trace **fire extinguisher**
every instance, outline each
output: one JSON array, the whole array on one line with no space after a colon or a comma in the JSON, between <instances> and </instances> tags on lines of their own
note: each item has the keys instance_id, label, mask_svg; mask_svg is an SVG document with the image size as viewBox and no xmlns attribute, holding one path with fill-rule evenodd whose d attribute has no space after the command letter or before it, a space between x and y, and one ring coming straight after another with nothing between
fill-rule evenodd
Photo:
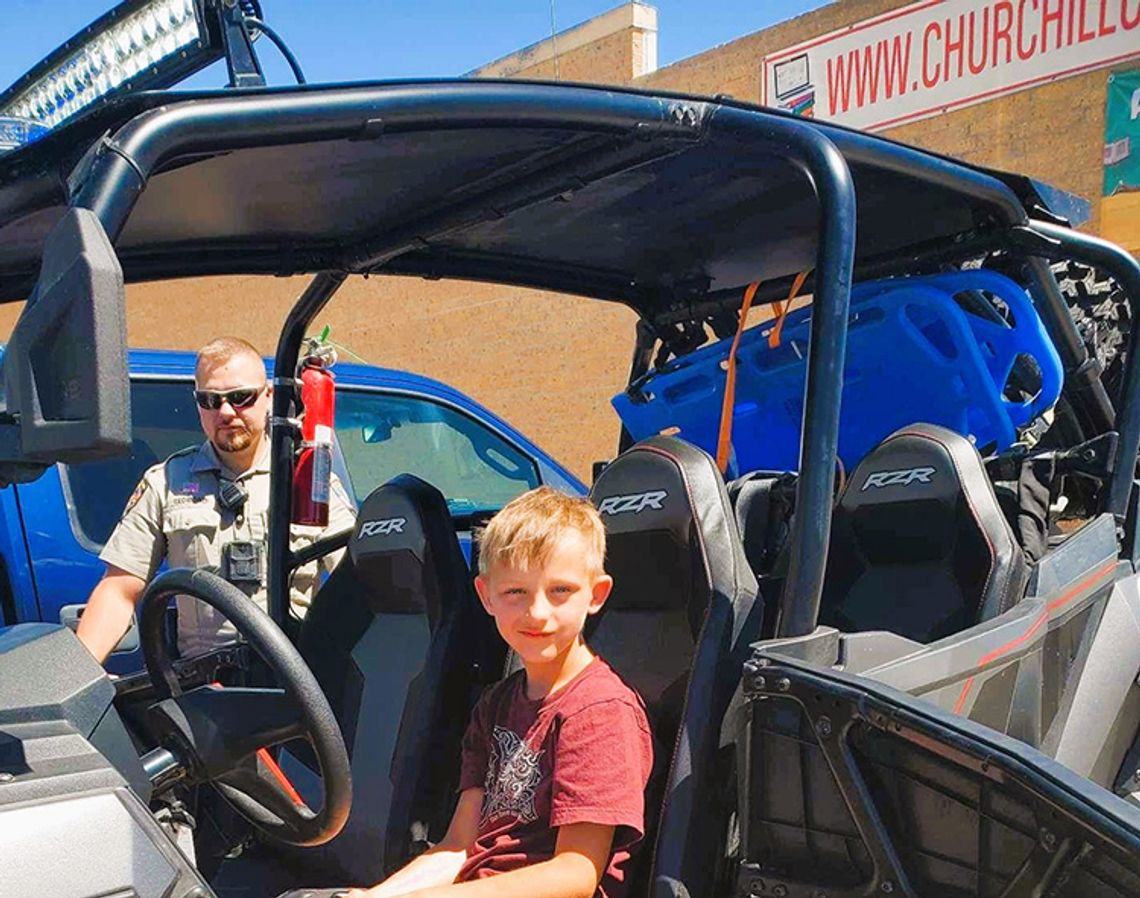
<instances>
[{"instance_id":1,"label":"fire extinguisher","mask_svg":"<svg viewBox=\"0 0 1140 898\"><path fill-rule=\"evenodd\" d=\"M303 360L301 374L301 403L304 411L302 421L302 441L295 465L292 498L292 523L322 527L328 524L332 463L334 408L334 377L330 369L333 360L326 355L314 355Z\"/></svg>"}]
</instances>

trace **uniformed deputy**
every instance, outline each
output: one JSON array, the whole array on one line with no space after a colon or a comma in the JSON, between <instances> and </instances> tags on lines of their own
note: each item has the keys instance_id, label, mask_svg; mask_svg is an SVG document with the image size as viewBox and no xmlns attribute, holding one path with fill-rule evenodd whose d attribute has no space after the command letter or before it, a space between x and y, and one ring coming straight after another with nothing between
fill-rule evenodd
<instances>
[{"instance_id":1,"label":"uniformed deputy","mask_svg":"<svg viewBox=\"0 0 1140 898\"><path fill-rule=\"evenodd\" d=\"M100 556L109 568L93 591L79 624L78 636L96 658L103 662L129 627L136 602L164 559L173 567L217 566L225 577L266 608L265 559L270 483L270 450L266 427L273 387L266 382L263 360L251 344L238 338L221 337L203 347L197 357L195 397L206 442L177 453L147 470L128 502L125 511ZM217 611L190 596L177 596L179 653L184 657L205 653L234 640L235 630ZM325 528L293 526L291 533L292 548L352 528L356 510L334 474L330 494L329 525ZM316 561L297 570L290 585L293 610L302 617L319 581ZM321 565L331 571L342 551L322 558Z\"/></svg>"}]
</instances>

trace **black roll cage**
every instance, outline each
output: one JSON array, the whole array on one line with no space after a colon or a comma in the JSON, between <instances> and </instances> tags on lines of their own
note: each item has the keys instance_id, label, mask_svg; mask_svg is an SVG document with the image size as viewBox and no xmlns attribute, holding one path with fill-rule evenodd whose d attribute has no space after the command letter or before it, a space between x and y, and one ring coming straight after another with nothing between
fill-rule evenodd
<instances>
[{"instance_id":1,"label":"black roll cage","mask_svg":"<svg viewBox=\"0 0 1140 898\"><path fill-rule=\"evenodd\" d=\"M1001 250L1028 259L1035 301L1065 365L1066 385L1091 393L1095 427L1120 430L1106 507L1121 522L1127 511L1140 441L1140 401L1125 402L1122 415L1115 416L1045 260L1063 258L1091 264L1115 278L1131 298L1140 298L1140 264L1120 248L1045 220L1030 219L1014 191L997 177L943 158L862 134L728 101L708 104L708 116L687 113L684 104L634 92L565 90L552 104L550 86L489 82L473 91L444 83L413 91L328 90L273 93L159 107L134 117L102 145L105 151L89 156L70 204L94 211L114 243L151 175L175 156L218 153L254 145L356 139L370 127L403 131L534 126L603 134L637 134L650 142L657 135L685 139L713 136L790 159L810 180L818 202L818 236L812 284L815 310L811 325L800 462L789 569L777 620L778 637L810 634L817 622L829 542L849 301L855 261L856 199L849 161L868 163L971 198L989 209L997 225L969 243L937 246L861 265L882 274L902 274L912 263ZM318 272L288 314L276 349L271 434L272 458L268 580L269 612L281 624L287 616L289 575L299 562L288 541L295 440L295 374L302 338L319 311L351 273L372 271L422 241L424 222L417 233L391 233L369 243L342 268ZM1123 396L1140 398L1139 332L1133 327L1127 354ZM463 207L430 221L440 234L464 224ZM787 288L778 280L766 285L760 299ZM709 307L726 308L737 299L713 296ZM449 271L434 269L420 275L447 276ZM645 159L634 156L625 163L632 167Z\"/></svg>"}]
</instances>

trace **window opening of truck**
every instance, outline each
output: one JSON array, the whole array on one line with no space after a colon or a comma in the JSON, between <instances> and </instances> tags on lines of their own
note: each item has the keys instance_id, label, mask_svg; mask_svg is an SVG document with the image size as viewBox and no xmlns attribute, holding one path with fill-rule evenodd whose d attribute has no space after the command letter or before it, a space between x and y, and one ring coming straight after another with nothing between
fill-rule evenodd
<instances>
[{"instance_id":1,"label":"window opening of truck","mask_svg":"<svg viewBox=\"0 0 1140 898\"><path fill-rule=\"evenodd\" d=\"M177 451L201 443L203 436L194 405L193 395L186 380L138 380L131 383L131 403L133 422L131 455L75 465L60 465L60 474L68 504L72 530L78 542L89 550L97 551L103 546L120 517L130 494L147 469Z\"/></svg>"},{"instance_id":2,"label":"window opening of truck","mask_svg":"<svg viewBox=\"0 0 1140 898\"><path fill-rule=\"evenodd\" d=\"M453 514L461 515L482 509L497 509L511 499L542 482L535 464L525 453L462 412L439 403L411 395L381 394L364 391L345 391L338 394L335 430L360 502L372 488L402 473L411 473L433 484L443 493Z\"/></svg>"}]
</instances>

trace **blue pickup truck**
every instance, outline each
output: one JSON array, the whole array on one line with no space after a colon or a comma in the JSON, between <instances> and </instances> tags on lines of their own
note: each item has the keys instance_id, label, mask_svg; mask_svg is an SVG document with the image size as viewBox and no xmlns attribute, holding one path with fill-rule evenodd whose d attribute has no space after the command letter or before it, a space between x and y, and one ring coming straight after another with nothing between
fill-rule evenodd
<instances>
[{"instance_id":1,"label":"blue pickup truck","mask_svg":"<svg viewBox=\"0 0 1140 898\"><path fill-rule=\"evenodd\" d=\"M137 350L130 353L133 442L130 456L79 465L56 464L38 479L0 492L0 626L37 621L74 624L104 565L96 558L145 468L202 439L191 391L194 367L193 353ZM359 503L376 487L403 471L420 475L441 489L457 521L502 506L508 499L540 483L584 494L584 485L504 421L454 388L425 377L378 367L340 363L333 368L337 381L336 428L338 473ZM114 673L127 673L143 667L136 640L128 637L107 664Z\"/></svg>"}]
</instances>

